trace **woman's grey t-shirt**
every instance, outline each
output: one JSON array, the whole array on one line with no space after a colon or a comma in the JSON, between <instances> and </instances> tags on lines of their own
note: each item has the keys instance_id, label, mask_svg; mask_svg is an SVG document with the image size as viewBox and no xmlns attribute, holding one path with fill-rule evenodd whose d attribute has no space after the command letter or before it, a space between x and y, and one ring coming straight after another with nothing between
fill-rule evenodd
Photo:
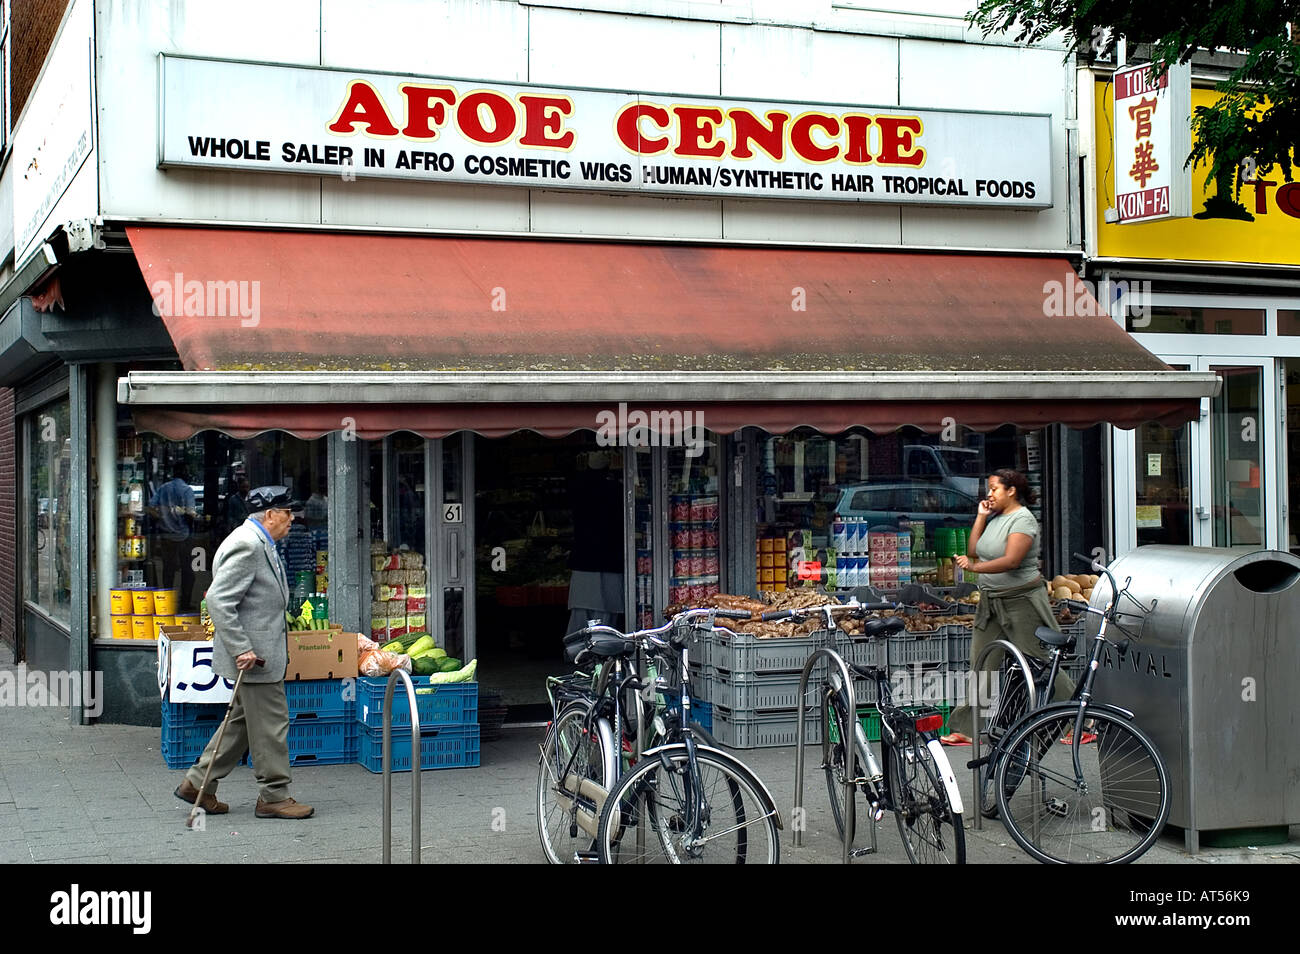
<instances>
[{"instance_id":1,"label":"woman's grey t-shirt","mask_svg":"<svg viewBox=\"0 0 1300 954\"><path fill-rule=\"evenodd\" d=\"M1039 523L1029 508L1022 506L1011 514L998 514L989 519L976 547L976 554L980 561L988 561L1003 558L1006 554L1008 536L1013 533L1022 533L1030 536L1032 541L1028 551L1019 567L1002 573L979 574L979 586L1001 589L1033 581L1039 574L1038 564L1041 548Z\"/></svg>"}]
</instances>

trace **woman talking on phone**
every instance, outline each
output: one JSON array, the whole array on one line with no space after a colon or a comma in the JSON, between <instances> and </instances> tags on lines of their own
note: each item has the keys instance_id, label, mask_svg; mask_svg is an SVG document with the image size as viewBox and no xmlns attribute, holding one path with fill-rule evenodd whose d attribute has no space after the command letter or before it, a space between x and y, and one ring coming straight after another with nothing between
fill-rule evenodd
<instances>
[{"instance_id":1,"label":"woman talking on phone","mask_svg":"<svg viewBox=\"0 0 1300 954\"><path fill-rule=\"evenodd\" d=\"M969 534L967 554L956 557L956 564L979 575L980 600L973 627L971 666L989 643L1002 638L1011 642L1027 655L1045 659L1046 654L1034 634L1037 626L1047 626L1059 632L1038 567L1041 544L1039 523L1028 507L1035 501L1025 476L1014 470L996 470L988 479L988 496L980 501L974 524ZM973 721L970 706L962 705L953 711L949 721L950 734L940 739L947 745L970 744ZM1073 681L1061 674L1054 685L1054 698L1068 698L1073 691Z\"/></svg>"}]
</instances>

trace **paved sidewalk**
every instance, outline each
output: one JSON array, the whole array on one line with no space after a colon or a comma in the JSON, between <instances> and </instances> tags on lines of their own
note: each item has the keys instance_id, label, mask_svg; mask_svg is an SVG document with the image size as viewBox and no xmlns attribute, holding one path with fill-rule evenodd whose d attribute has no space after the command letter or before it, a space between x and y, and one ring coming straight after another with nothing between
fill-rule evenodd
<instances>
[{"instance_id":1,"label":"paved sidewalk","mask_svg":"<svg viewBox=\"0 0 1300 954\"><path fill-rule=\"evenodd\" d=\"M183 826L190 807L172 795L184 772L163 765L158 728L115 726L70 727L63 708L0 708L0 864L27 862L100 863L375 863L381 860L382 779L357 765L294 768L293 796L315 806L318 816L306 821L258 820L252 813L258 790L250 769L243 765L221 784L219 796L233 806L230 815L209 817L206 831L189 831ZM482 746L482 767L422 774L422 860L426 863L542 863L534 805L540 728L520 728ZM837 863L841 856L817 755L810 748L806 784L807 824L803 846L795 850L789 830L782 833L782 863ZM1182 851L1181 838L1166 836L1141 861L1178 864L1300 863L1300 827L1293 827L1288 845L1251 849L1210 849L1194 857ZM794 750L786 747L737 753L770 786L788 826L793 797ZM970 863L1033 863L1011 840L999 823L991 821L982 832L967 830ZM397 863L410 858L410 774L394 776L393 856ZM859 865L907 862L895 828L888 816L879 832L880 855L858 860ZM14 668L7 647L0 646L0 670ZM968 787L969 772L958 773Z\"/></svg>"}]
</instances>

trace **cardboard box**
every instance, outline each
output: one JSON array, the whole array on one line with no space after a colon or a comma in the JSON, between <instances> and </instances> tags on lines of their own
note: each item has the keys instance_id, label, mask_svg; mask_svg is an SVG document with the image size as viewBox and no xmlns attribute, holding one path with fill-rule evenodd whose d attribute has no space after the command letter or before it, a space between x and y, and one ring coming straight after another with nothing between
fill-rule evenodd
<instances>
[{"instance_id":1,"label":"cardboard box","mask_svg":"<svg viewBox=\"0 0 1300 954\"><path fill-rule=\"evenodd\" d=\"M358 676L358 634L344 632L340 629L297 631L288 633L288 665L285 677L286 681L348 678Z\"/></svg>"}]
</instances>

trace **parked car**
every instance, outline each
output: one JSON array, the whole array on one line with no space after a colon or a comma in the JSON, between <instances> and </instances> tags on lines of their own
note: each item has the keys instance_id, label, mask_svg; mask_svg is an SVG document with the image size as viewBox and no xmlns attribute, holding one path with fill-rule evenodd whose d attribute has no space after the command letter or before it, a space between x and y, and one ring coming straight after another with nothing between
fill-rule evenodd
<instances>
[{"instance_id":1,"label":"parked car","mask_svg":"<svg viewBox=\"0 0 1300 954\"><path fill-rule=\"evenodd\" d=\"M936 483L970 496L981 496L983 492L983 481L987 477L982 453L976 449L946 445L910 444L904 446L904 467L903 476L909 480Z\"/></svg>"},{"instance_id":2,"label":"parked car","mask_svg":"<svg viewBox=\"0 0 1300 954\"><path fill-rule=\"evenodd\" d=\"M931 539L935 528L973 525L979 498L944 486L925 481L909 481L900 483L875 483L851 485L842 489L836 508L836 516L862 518L870 524L896 524L901 517L922 520Z\"/></svg>"}]
</instances>

